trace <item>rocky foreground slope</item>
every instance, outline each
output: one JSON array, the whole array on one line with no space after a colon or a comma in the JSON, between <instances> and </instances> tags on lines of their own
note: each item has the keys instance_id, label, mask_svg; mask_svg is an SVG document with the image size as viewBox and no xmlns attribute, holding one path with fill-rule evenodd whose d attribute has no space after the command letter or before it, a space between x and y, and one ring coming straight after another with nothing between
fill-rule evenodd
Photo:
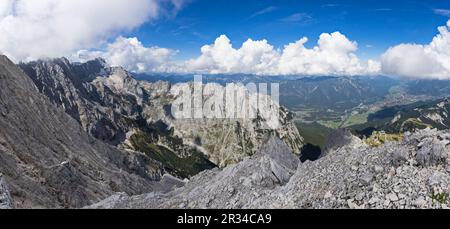
<instances>
[{"instance_id":1,"label":"rocky foreground slope","mask_svg":"<svg viewBox=\"0 0 450 229\"><path fill-rule=\"evenodd\" d=\"M284 143L273 138L255 155L236 165L204 172L194 177L183 187L165 194L155 192L137 196L130 196L123 194L114 195L90 208L448 208L450 204L450 167L449 163L450 153L450 132L426 129L415 133L406 133L403 142L389 142L378 148L372 148L346 131L342 131L327 147L328 151L324 157L314 162L299 163Z\"/></svg>"},{"instance_id":2,"label":"rocky foreground slope","mask_svg":"<svg viewBox=\"0 0 450 229\"><path fill-rule=\"evenodd\" d=\"M0 56L0 160L1 188L0 197L2 207L11 195L17 208L69 208L80 207L95 203L119 191L134 195L161 189L165 189L155 182L160 180L164 170L160 164L141 153L119 150L88 135L77 121L55 106L44 96L40 93L31 79L19 68L5 56ZM6 206L12 205L6 202Z\"/></svg>"},{"instance_id":3,"label":"rocky foreground slope","mask_svg":"<svg viewBox=\"0 0 450 229\"><path fill-rule=\"evenodd\" d=\"M212 168L216 166L223 167L240 161L244 158L255 153L269 135L279 136L291 148L293 152L299 154L303 144L303 140L291 119L291 116L287 110L281 108L279 117L281 126L273 131L267 131L261 128L261 119L174 119L170 113L171 105L179 95L175 93L173 89L187 87L192 90L192 84L184 84L172 85L166 82L151 83L135 80L130 73L119 67L109 67L100 59L81 64L75 63L70 63L66 58L23 63L19 65L33 80L40 92L46 95L54 104L63 107L65 111L80 123L87 132L98 139L123 148L142 152L161 162L169 173L183 178L192 176L203 170Z\"/></svg>"},{"instance_id":4,"label":"rocky foreground slope","mask_svg":"<svg viewBox=\"0 0 450 229\"><path fill-rule=\"evenodd\" d=\"M8 188L5 183L3 179L3 175L1 173L0 175L0 209L10 209L14 208L14 204Z\"/></svg>"}]
</instances>

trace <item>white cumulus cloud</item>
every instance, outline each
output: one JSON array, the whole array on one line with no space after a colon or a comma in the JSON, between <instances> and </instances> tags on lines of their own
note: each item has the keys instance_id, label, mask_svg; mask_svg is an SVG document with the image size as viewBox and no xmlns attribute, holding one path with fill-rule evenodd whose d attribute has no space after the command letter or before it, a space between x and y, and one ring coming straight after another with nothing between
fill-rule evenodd
<instances>
[{"instance_id":1,"label":"white cumulus cloud","mask_svg":"<svg viewBox=\"0 0 450 229\"><path fill-rule=\"evenodd\" d=\"M307 38L303 38L293 43L287 45L281 50L276 49L265 40L254 41L250 39L243 43L239 49L233 48L230 39L224 35L217 38L214 44L206 45L201 48L201 56L197 58L190 60L185 63L185 71L192 72L215 73L250 73L264 75L274 74L293 75L354 75L377 74L380 69L380 64L374 60L363 61L358 58L355 53L357 50L357 43L351 41L339 32L329 34L325 32L321 35L316 46L312 48L305 47L305 43L309 40Z\"/></svg>"},{"instance_id":2,"label":"white cumulus cloud","mask_svg":"<svg viewBox=\"0 0 450 229\"><path fill-rule=\"evenodd\" d=\"M164 72L173 71L170 69L172 66L171 57L175 55L176 51L164 48L156 47L145 47L136 37L130 38L118 37L113 43L109 43L105 51L94 51L82 50L73 55L71 59L75 61L83 62L92 59L100 57L106 60L111 66L120 66L130 71L137 72Z\"/></svg>"},{"instance_id":3,"label":"white cumulus cloud","mask_svg":"<svg viewBox=\"0 0 450 229\"><path fill-rule=\"evenodd\" d=\"M338 32L335 32L330 34L326 33L321 34L318 41L318 45L310 49L305 47L305 43L309 40L307 38L303 38L294 43L285 46L280 59L278 69L279 73L284 74L295 74L318 75L323 75L327 74L336 75L354 75L375 74L379 70L376 62L372 61L365 62L359 59L355 53L358 48L357 43L349 40L346 36Z\"/></svg>"},{"instance_id":4,"label":"white cumulus cloud","mask_svg":"<svg viewBox=\"0 0 450 229\"><path fill-rule=\"evenodd\" d=\"M48 57L57 57L71 54L77 50L95 48L112 36L118 35L121 31L133 29L148 21L159 17L171 9L176 10L181 9L184 0L62 0L0 0L0 51L16 60L27 60Z\"/></svg>"},{"instance_id":5,"label":"white cumulus cloud","mask_svg":"<svg viewBox=\"0 0 450 229\"><path fill-rule=\"evenodd\" d=\"M394 75L412 78L431 79L450 79L450 19L445 26L438 27L439 32L430 43L425 45L413 44L402 44L389 48L382 56L382 72L389 75Z\"/></svg>"},{"instance_id":6,"label":"white cumulus cloud","mask_svg":"<svg viewBox=\"0 0 450 229\"><path fill-rule=\"evenodd\" d=\"M250 73L263 74L269 72L271 68L275 67L276 63L274 61L280 58L278 53L266 40L254 41L250 39L243 43L242 47L239 49L234 49L229 38L224 35L222 35L215 40L214 44L210 45L206 45L201 48L201 56L197 58L190 60L185 63L185 71L189 72L212 73Z\"/></svg>"}]
</instances>

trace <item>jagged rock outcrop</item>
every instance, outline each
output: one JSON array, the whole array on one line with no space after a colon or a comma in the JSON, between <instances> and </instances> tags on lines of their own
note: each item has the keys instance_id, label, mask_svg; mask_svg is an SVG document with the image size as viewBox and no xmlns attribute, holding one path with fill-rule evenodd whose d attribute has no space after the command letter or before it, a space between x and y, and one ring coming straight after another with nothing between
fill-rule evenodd
<instances>
[{"instance_id":1,"label":"jagged rock outcrop","mask_svg":"<svg viewBox=\"0 0 450 229\"><path fill-rule=\"evenodd\" d=\"M66 114L62 109L58 108L46 97L40 94L32 80L19 68L5 56L0 56L0 172L7 183L9 191L17 208L77 208L97 202L117 192L124 192L128 194L138 194L163 189L154 181L159 181L164 171L160 164L141 153L119 150L88 135L75 119Z\"/></svg>"},{"instance_id":2,"label":"jagged rock outcrop","mask_svg":"<svg viewBox=\"0 0 450 229\"><path fill-rule=\"evenodd\" d=\"M287 110L281 109L279 117L281 126L274 131L266 131L260 127L260 120L226 119L174 119L170 113L171 105L177 98L178 94L173 93L173 87L193 87L190 83L174 85L164 82L149 83L135 80L127 71L117 67L108 67L100 60L91 61L84 64L71 64L65 59L54 59L56 60L38 61L19 65L23 70L31 77L41 92L46 95L56 104L63 107L67 113L80 122L85 129L96 138L124 148L144 152L165 165L165 169L172 174L181 177L189 177L203 170L212 168L216 165L221 167L241 161L246 157L255 153L265 139L271 135L279 137L290 146L293 152L299 154L304 141L292 121L292 117Z\"/></svg>"},{"instance_id":3,"label":"jagged rock outcrop","mask_svg":"<svg viewBox=\"0 0 450 229\"><path fill-rule=\"evenodd\" d=\"M259 152L250 158L248 158L237 164L228 166L222 170L218 169L203 172L193 178L187 183L185 187L178 189L168 194L153 193L134 197L129 197L124 194L114 196L90 208L162 208L240 208L261 197L261 193L266 192L275 191L278 186L288 183L290 178L295 172L300 161L298 157L294 155L289 147L277 138L271 137Z\"/></svg>"},{"instance_id":4,"label":"jagged rock outcrop","mask_svg":"<svg viewBox=\"0 0 450 229\"><path fill-rule=\"evenodd\" d=\"M323 151L321 155L321 157L327 156L326 155L326 154L332 151L343 147L350 144L355 138L352 134L350 130L346 129L338 129L334 131L327 137L327 138L325 142Z\"/></svg>"},{"instance_id":5,"label":"jagged rock outcrop","mask_svg":"<svg viewBox=\"0 0 450 229\"><path fill-rule=\"evenodd\" d=\"M329 146L330 150L326 156L316 161L308 161L297 166L286 164L289 156L282 142L269 141L265 149L240 163L222 170L218 169L202 173L192 179L183 187L166 194L154 193L131 197L124 195L111 197L93 206L95 208L262 208L448 208L450 204L449 196L450 192L450 132L426 129L415 133L406 133L403 142L389 142L375 149L354 136L347 144L335 147ZM279 157L266 156L267 149ZM430 140L434 144L427 144Z\"/></svg>"},{"instance_id":6,"label":"jagged rock outcrop","mask_svg":"<svg viewBox=\"0 0 450 229\"><path fill-rule=\"evenodd\" d=\"M117 95L108 88L98 87L91 83L100 74L106 74L105 69L106 65L104 61L99 59L82 64L72 64L65 58L45 61L37 61L19 65L31 78L41 93L45 95L54 103L60 106L72 117L82 124L86 131L96 138L109 143L117 144L125 139L127 121L126 117L135 118L137 117L141 108L134 97Z\"/></svg>"},{"instance_id":7,"label":"jagged rock outcrop","mask_svg":"<svg viewBox=\"0 0 450 229\"><path fill-rule=\"evenodd\" d=\"M14 208L14 204L8 188L3 178L3 176L0 172L0 209L10 209Z\"/></svg>"}]
</instances>

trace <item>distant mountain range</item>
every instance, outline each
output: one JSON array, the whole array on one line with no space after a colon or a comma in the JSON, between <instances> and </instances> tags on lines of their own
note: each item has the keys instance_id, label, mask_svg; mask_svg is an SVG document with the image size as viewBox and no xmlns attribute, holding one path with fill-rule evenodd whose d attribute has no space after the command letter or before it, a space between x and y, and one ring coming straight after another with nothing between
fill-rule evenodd
<instances>
[{"instance_id":1,"label":"distant mountain range","mask_svg":"<svg viewBox=\"0 0 450 229\"><path fill-rule=\"evenodd\" d=\"M331 76L314 76L310 77L298 76L263 76L243 74L221 74L209 75L202 75L204 82L208 83L213 82L222 84L231 83L280 83L280 103L293 111L305 109L313 109L342 111L349 110L362 104L370 104L382 100L394 91L396 92L400 91L407 95L429 99L450 96L450 80L412 80L395 78L383 76L361 76L357 77ZM172 83L189 82L194 79L194 74L133 74L138 79L152 82L163 81L167 81ZM405 104L411 101L404 101Z\"/></svg>"},{"instance_id":2,"label":"distant mountain range","mask_svg":"<svg viewBox=\"0 0 450 229\"><path fill-rule=\"evenodd\" d=\"M322 147L328 135L335 129L340 128L351 127L370 134L374 130L399 131L413 128L412 119L424 120L426 123L430 123L426 117L422 117L416 112L408 112L401 117L414 118L399 121L409 121L395 127L386 122L392 120L397 113L397 108L403 110L409 108L413 109L420 105L446 97L450 95L450 80L413 80L379 76L342 77L332 76L316 76L312 77L290 76L262 76L243 74L228 75L224 74L203 75L204 82L214 82L222 84L239 82L245 84L250 82L259 83L280 83L280 103L293 112L297 127L307 143ZM161 74L137 74L136 77L143 80L154 82L161 80L175 82L188 82L193 80L194 75L190 74L181 75ZM374 120L377 114L390 113L386 120ZM442 128L442 124L431 122L432 127Z\"/></svg>"}]
</instances>

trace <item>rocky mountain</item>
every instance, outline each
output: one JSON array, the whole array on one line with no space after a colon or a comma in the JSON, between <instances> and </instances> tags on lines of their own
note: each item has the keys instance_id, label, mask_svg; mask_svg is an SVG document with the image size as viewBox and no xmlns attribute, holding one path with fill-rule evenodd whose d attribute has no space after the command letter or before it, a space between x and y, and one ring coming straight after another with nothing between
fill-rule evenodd
<instances>
[{"instance_id":1,"label":"rocky mountain","mask_svg":"<svg viewBox=\"0 0 450 229\"><path fill-rule=\"evenodd\" d=\"M326 155L319 160L299 163L298 159L293 157L288 147L282 142L276 139L270 139L257 154L235 165L222 169L206 171L194 177L183 187L164 194L155 192L136 196L129 196L125 194L117 194L89 208L448 208L450 204L450 132L426 129L415 133L406 133L402 141L389 142L379 147L371 147L345 130L336 136L343 138L334 140L335 146L328 145Z\"/></svg>"},{"instance_id":2,"label":"rocky mountain","mask_svg":"<svg viewBox=\"0 0 450 229\"><path fill-rule=\"evenodd\" d=\"M178 98L178 94L173 93L174 89L185 87L192 91L192 83L184 83L173 85L167 82L160 81L152 83L137 80L128 72L118 67L109 67L101 60L95 60L83 64L71 63L64 58L60 59L23 63L19 66L31 77L39 90L79 122L87 132L98 139L123 148L143 152L164 165L165 170L176 176L184 178L192 176L203 170L218 166L223 167L229 164L235 163L254 153L270 135L278 136L286 142L295 153L299 154L304 142L295 126L291 120L291 116L287 110L281 108L280 115L280 127L273 131L267 131L261 128L261 120L227 119L175 119L170 112L171 104Z\"/></svg>"},{"instance_id":3,"label":"rocky mountain","mask_svg":"<svg viewBox=\"0 0 450 229\"><path fill-rule=\"evenodd\" d=\"M280 103L293 111L306 108L323 110L332 109L339 111L350 109L363 103L368 103L380 100L385 96L388 95L391 88L400 84L400 80L382 76L341 77L331 76L310 76L306 77L298 76L263 76L243 74L217 74L213 75L202 75L205 81L211 83L227 84L232 83L241 83L246 84L251 82L256 83L280 83ZM160 80L168 81L174 83L187 82L193 79L193 75L186 74L184 75L157 74L136 74L136 78L152 82L156 82ZM416 90L419 95L421 93Z\"/></svg>"},{"instance_id":4,"label":"rocky mountain","mask_svg":"<svg viewBox=\"0 0 450 229\"><path fill-rule=\"evenodd\" d=\"M57 108L48 97L42 95L29 77L5 56L0 56L0 160L1 188L0 197L2 206L11 195L16 208L77 208L97 202L119 191L130 195L165 189L155 181L160 181L164 170L160 163L141 153L130 151L119 150L88 135L75 119L66 114L61 108ZM10 206L7 200L5 205Z\"/></svg>"},{"instance_id":5,"label":"rocky mountain","mask_svg":"<svg viewBox=\"0 0 450 229\"><path fill-rule=\"evenodd\" d=\"M388 107L368 116L368 122L360 125L351 126L359 135L368 136L374 131L383 131L389 133L400 133L408 131L413 131L417 129L434 128L442 130L449 129L450 127L450 100L447 98L429 101L423 101L406 105Z\"/></svg>"},{"instance_id":6,"label":"rocky mountain","mask_svg":"<svg viewBox=\"0 0 450 229\"><path fill-rule=\"evenodd\" d=\"M330 109L338 111L348 110L361 104L372 103L381 99L388 94L390 88L398 84L397 80L381 76L375 77L309 77L293 80L283 81L280 86L283 93L281 96L281 103L290 109L295 110L307 108L325 110Z\"/></svg>"},{"instance_id":7,"label":"rocky mountain","mask_svg":"<svg viewBox=\"0 0 450 229\"><path fill-rule=\"evenodd\" d=\"M404 87L409 94L416 95L429 95L437 97L445 97L450 95L450 80L412 80L406 82Z\"/></svg>"}]
</instances>

